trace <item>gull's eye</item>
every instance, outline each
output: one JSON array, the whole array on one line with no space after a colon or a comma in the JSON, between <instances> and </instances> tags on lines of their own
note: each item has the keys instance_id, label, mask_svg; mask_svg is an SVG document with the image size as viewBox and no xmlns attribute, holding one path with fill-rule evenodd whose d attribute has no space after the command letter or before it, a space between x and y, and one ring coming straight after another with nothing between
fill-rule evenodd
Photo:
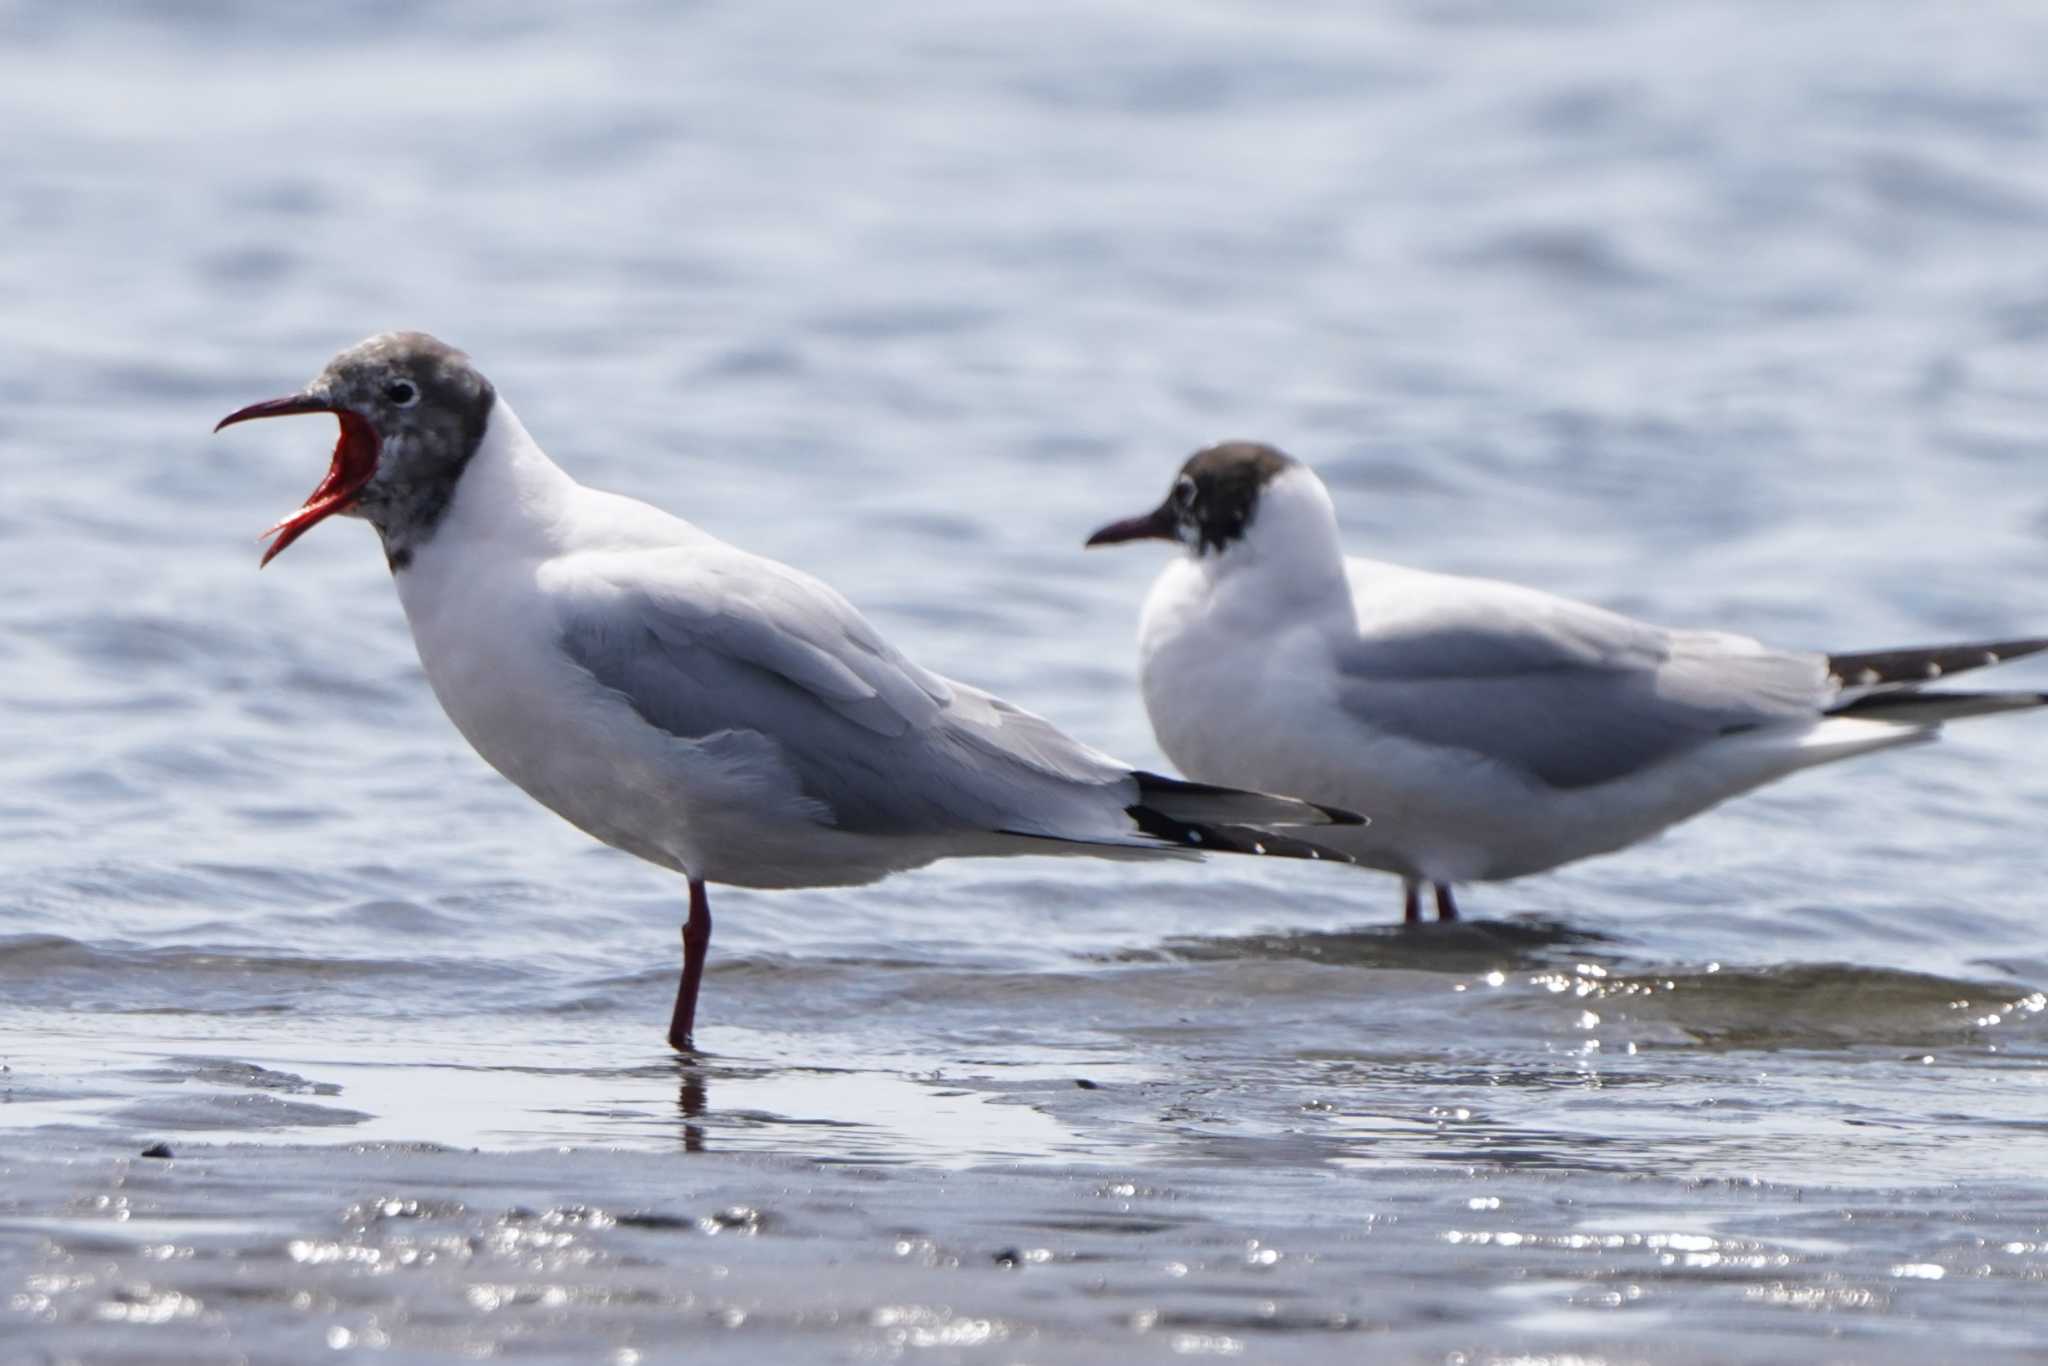
<instances>
[{"instance_id":1,"label":"gull's eye","mask_svg":"<svg viewBox=\"0 0 2048 1366\"><path fill-rule=\"evenodd\" d=\"M1174 504L1183 509L1191 508L1195 503L1198 490L1195 482L1191 477L1183 475L1177 482L1172 493Z\"/></svg>"},{"instance_id":2,"label":"gull's eye","mask_svg":"<svg viewBox=\"0 0 2048 1366\"><path fill-rule=\"evenodd\" d=\"M384 395L387 400L398 407L409 407L418 401L419 392L416 386L408 380L401 379L388 382L384 389Z\"/></svg>"}]
</instances>

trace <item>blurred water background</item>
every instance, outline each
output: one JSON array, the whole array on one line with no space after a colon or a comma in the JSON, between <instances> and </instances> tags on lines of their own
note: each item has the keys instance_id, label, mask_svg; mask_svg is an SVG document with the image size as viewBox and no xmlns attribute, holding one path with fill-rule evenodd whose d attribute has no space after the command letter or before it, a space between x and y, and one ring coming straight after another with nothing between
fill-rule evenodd
<instances>
[{"instance_id":1,"label":"blurred water background","mask_svg":"<svg viewBox=\"0 0 2048 1366\"><path fill-rule=\"evenodd\" d=\"M2030 716L1959 727L1944 744L1799 777L1623 855L1466 896L1470 925L1402 931L1391 879L1324 867L957 863L858 890L722 894L696 1068L664 1055L682 887L563 826L486 770L437 712L368 530L330 523L259 575L255 535L313 486L332 438L308 423L208 437L221 413L293 387L368 332L420 326L467 348L561 464L831 580L920 662L996 690L1130 760L1160 764L1135 692L1132 626L1156 556L1080 552L1093 526L1151 505L1192 446L1229 435L1278 441L1330 480L1354 552L1525 581L1670 623L1735 628L1787 645L1862 648L2047 631L2048 11L2035 4L1538 2L867 5L0 5L0 1064L0 1356L33 1361L301 1361L333 1349L407 1359L1120 1361L1193 1355L1330 1360L2024 1360L2048 1349L2047 729Z\"/></svg>"}]
</instances>

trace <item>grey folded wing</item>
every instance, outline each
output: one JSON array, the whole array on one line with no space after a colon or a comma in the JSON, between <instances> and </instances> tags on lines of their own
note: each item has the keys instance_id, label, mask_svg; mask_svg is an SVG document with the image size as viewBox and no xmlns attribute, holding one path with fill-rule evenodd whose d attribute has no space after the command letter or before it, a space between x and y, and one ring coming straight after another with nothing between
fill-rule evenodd
<instances>
[{"instance_id":1,"label":"grey folded wing","mask_svg":"<svg viewBox=\"0 0 2048 1366\"><path fill-rule=\"evenodd\" d=\"M579 576L562 601L561 648L602 686L621 696L646 722L679 739L735 738L768 743L830 825L861 833L909 835L998 830L1055 833L1077 794L1093 789L1136 790L1127 768L1065 735L1035 715L924 670L892 648L843 597L817 580L769 560L723 548L638 554L605 562Z\"/></svg>"},{"instance_id":2,"label":"grey folded wing","mask_svg":"<svg viewBox=\"0 0 2048 1366\"><path fill-rule=\"evenodd\" d=\"M1466 590L1437 598L1424 610L1364 631L1337 648L1338 702L1348 716L1377 731L1420 743L1468 752L1508 765L1556 789L1582 788L1622 777L1722 735L1759 726L1814 720L1831 692L1824 655L1772 651L1740 636L1662 629L1589 606L1506 586L1466 580Z\"/></svg>"}]
</instances>

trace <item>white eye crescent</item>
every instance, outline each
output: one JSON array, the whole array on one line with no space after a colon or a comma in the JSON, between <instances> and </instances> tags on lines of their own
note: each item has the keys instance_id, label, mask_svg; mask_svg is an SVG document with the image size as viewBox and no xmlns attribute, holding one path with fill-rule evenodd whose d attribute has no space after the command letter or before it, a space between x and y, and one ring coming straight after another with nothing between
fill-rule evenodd
<instances>
[{"instance_id":1,"label":"white eye crescent","mask_svg":"<svg viewBox=\"0 0 2048 1366\"><path fill-rule=\"evenodd\" d=\"M1198 490L1195 482L1190 476L1182 475L1176 483L1172 495L1175 503L1182 508L1191 507L1196 500Z\"/></svg>"},{"instance_id":2,"label":"white eye crescent","mask_svg":"<svg viewBox=\"0 0 2048 1366\"><path fill-rule=\"evenodd\" d=\"M384 397L395 406L405 408L413 406L419 400L419 390L410 380L398 379L387 383L384 388Z\"/></svg>"}]
</instances>

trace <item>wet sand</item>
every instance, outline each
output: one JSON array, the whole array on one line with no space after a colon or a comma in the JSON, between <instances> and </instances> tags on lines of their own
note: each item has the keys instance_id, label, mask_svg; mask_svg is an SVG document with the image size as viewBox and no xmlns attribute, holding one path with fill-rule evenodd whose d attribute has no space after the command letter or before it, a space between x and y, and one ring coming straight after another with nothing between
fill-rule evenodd
<instances>
[{"instance_id":1,"label":"wet sand","mask_svg":"<svg viewBox=\"0 0 2048 1366\"><path fill-rule=\"evenodd\" d=\"M1211 1355L1294 1360L2024 1360L2044 1342L2048 1215L2034 1176L2048 1148L2030 1098L2011 1116L1921 1114L1883 1100L1887 1072L1941 1066L1958 1082L2038 1089L2036 1063L1984 1079L1985 1058L1906 1059L1890 1049L1846 1050L1833 1065L1878 1074L1798 1111L1770 1100L1770 1054L1717 1053L1700 1079L1696 1144L1661 1120L1632 1124L1633 1090L1667 1094L1701 1058L1647 1048L1608 1063L1560 1051L1499 1062L1394 1055L1255 1060L1197 1049L1058 1062L951 1056L928 1068L876 1057L800 1063L801 1037L742 1036L767 1051L688 1064L639 1048L617 1027L593 1039L418 1039L462 1058L436 1064L388 1041L306 1038L292 1025L259 1043L210 1030L165 1040L161 1016L129 1034L10 1030L0 1117L0 1261L11 1359L127 1362L302 1361L332 1348L376 1350L379 1359L718 1360L964 1360L1087 1362ZM1540 975L1492 989L1526 1002L1557 996Z\"/></svg>"}]
</instances>

